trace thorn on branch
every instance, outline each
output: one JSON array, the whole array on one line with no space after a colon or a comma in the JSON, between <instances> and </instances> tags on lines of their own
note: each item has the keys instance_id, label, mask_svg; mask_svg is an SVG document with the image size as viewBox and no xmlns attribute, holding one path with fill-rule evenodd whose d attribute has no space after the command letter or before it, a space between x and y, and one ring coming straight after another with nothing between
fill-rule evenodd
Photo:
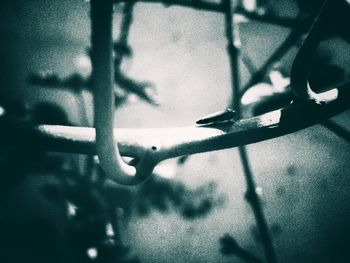
<instances>
[{"instance_id":1,"label":"thorn on branch","mask_svg":"<svg viewBox=\"0 0 350 263\"><path fill-rule=\"evenodd\" d=\"M224 236L220 238L219 242L221 247L220 250L223 255L228 256L232 256L232 255L236 256L246 262L251 263L262 263L263 261L258 258L254 255L248 251L242 248L235 239L228 234L225 234Z\"/></svg>"},{"instance_id":2,"label":"thorn on branch","mask_svg":"<svg viewBox=\"0 0 350 263\"><path fill-rule=\"evenodd\" d=\"M185 155L180 157L179 157L177 161L177 164L180 166L184 165L188 160L190 156L189 155Z\"/></svg>"},{"instance_id":3,"label":"thorn on branch","mask_svg":"<svg viewBox=\"0 0 350 263\"><path fill-rule=\"evenodd\" d=\"M113 46L114 50L118 55L127 57L131 57L133 52L132 53L132 49L129 45L119 42L115 42Z\"/></svg>"},{"instance_id":4,"label":"thorn on branch","mask_svg":"<svg viewBox=\"0 0 350 263\"><path fill-rule=\"evenodd\" d=\"M228 234L226 234L222 237L221 237L219 241L220 241L221 249L220 249L222 254L226 255L232 255L236 254L236 253L239 248L239 246L236 240Z\"/></svg>"}]
</instances>

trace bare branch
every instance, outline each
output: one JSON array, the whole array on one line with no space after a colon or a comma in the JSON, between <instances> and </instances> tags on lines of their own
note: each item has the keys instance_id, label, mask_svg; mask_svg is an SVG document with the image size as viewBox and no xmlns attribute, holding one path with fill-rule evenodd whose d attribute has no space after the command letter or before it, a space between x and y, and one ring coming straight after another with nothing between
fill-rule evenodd
<instances>
[{"instance_id":1,"label":"bare branch","mask_svg":"<svg viewBox=\"0 0 350 263\"><path fill-rule=\"evenodd\" d=\"M319 104L309 101L298 102L281 109L255 117L213 126L172 128L164 129L119 129L115 130L119 138L118 144L123 156L140 157L146 151L151 151L152 156L159 161L185 155L230 148L242 145L254 143L276 137L295 132L301 129L317 124L350 108L349 102L350 96L350 83L337 90L340 94L335 98L329 98L324 100ZM95 130L91 128L47 125L33 126L11 122L4 115L0 119L1 145L13 147L30 144L34 147L46 150L87 154L95 154Z\"/></svg>"}]
</instances>

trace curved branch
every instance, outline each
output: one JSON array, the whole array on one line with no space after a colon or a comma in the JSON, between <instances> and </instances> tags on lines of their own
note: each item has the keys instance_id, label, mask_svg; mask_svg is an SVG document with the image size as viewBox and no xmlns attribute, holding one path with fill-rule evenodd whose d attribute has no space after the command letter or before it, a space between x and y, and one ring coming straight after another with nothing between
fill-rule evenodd
<instances>
[{"instance_id":1,"label":"curved branch","mask_svg":"<svg viewBox=\"0 0 350 263\"><path fill-rule=\"evenodd\" d=\"M338 36L342 37L341 32L339 32L339 28L341 28L343 23L348 20L348 16L350 11L350 6L348 2L344 0L340 0L334 1L328 0L324 2L321 10L309 32L293 63L291 74L291 83L292 91L298 99L308 99L318 101L322 100L322 96L327 96L327 92L321 93L317 93L309 86L308 79L311 69L313 56L322 40L334 36Z\"/></svg>"},{"instance_id":2,"label":"curved branch","mask_svg":"<svg viewBox=\"0 0 350 263\"><path fill-rule=\"evenodd\" d=\"M331 97L325 98L319 104L312 101L305 101L294 103L283 109L270 112L253 118L243 119L233 123L229 122L210 126L155 129L114 129L114 135L118 135L117 144L120 150L121 155L141 159L146 153L152 160L152 165L166 159L180 156L224 149L258 142L295 132L304 128L317 124L350 108L350 83L340 88L331 90ZM11 147L21 146L30 144L37 149L85 154L97 154L94 128L46 125L32 126L17 123L11 123L3 116L0 120L0 131L1 145Z\"/></svg>"},{"instance_id":3,"label":"curved branch","mask_svg":"<svg viewBox=\"0 0 350 263\"><path fill-rule=\"evenodd\" d=\"M92 75L91 75L94 98L94 119L96 130L96 151L102 168L110 179L121 184L136 184L145 179L152 171L154 167L154 163L148 153L144 151L137 168L129 165L123 161L119 152L118 144L114 144L115 134L113 137L114 119L114 104L113 71L112 40L112 24L113 0L91 0L92 48Z\"/></svg>"}]
</instances>

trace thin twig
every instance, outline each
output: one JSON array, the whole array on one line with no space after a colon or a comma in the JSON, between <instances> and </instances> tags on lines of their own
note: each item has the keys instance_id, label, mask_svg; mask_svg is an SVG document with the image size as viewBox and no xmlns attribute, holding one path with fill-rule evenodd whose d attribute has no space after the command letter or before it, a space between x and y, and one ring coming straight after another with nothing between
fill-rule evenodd
<instances>
[{"instance_id":1,"label":"thin twig","mask_svg":"<svg viewBox=\"0 0 350 263\"><path fill-rule=\"evenodd\" d=\"M276 263L277 259L271 236L269 230L267 222L265 218L259 197L256 192L256 186L250 166L246 149L245 145L238 148L240 157L245 177L247 187L246 198L249 204L251 205L259 231L261 237L261 241L263 246L266 259L268 263Z\"/></svg>"},{"instance_id":2,"label":"thin twig","mask_svg":"<svg viewBox=\"0 0 350 263\"><path fill-rule=\"evenodd\" d=\"M240 93L240 97L251 87L256 84L262 81L267 74L268 72L274 64L282 58L290 49L292 47L299 41L303 33L298 30L292 30L288 37L284 40L284 41L274 52L260 68L257 72L255 72L248 82L241 88Z\"/></svg>"},{"instance_id":3,"label":"thin twig","mask_svg":"<svg viewBox=\"0 0 350 263\"><path fill-rule=\"evenodd\" d=\"M150 3L158 3L163 4L167 6L180 6L202 11L214 12L221 13L225 13L225 1L218 2L220 3L215 2L200 0L140 0L137 2ZM255 12L251 12L241 7L237 7L237 13L246 17L246 18L260 22L267 23L283 27L292 28L305 24L305 19L299 18L281 17L270 13L264 14L260 14ZM121 2L127 2L131 0L121 0Z\"/></svg>"},{"instance_id":4,"label":"thin twig","mask_svg":"<svg viewBox=\"0 0 350 263\"><path fill-rule=\"evenodd\" d=\"M301 28L305 31L309 28L305 25L309 24L307 23L308 19L306 18L302 18L298 17L294 18L288 17L283 17L279 16L269 13L264 14L260 14L256 12L251 12L241 7L237 7L236 13L242 15L247 18L258 22L266 23L283 27L295 29L293 28Z\"/></svg>"},{"instance_id":5,"label":"thin twig","mask_svg":"<svg viewBox=\"0 0 350 263\"><path fill-rule=\"evenodd\" d=\"M252 172L251 171L245 146L238 147L247 187L247 193L249 204L251 205L257 225L259 229L267 262L272 263L278 262L276 256L271 237L269 232L267 223L265 219L259 198L255 190L256 188ZM240 84L239 59L239 41L237 32L239 31L235 27L233 16L237 9L237 4L231 2L233 0L226 0L226 7L225 20L227 44L228 44L227 48L229 57L232 86L232 106L236 111L239 118L241 113L239 90Z\"/></svg>"},{"instance_id":6,"label":"thin twig","mask_svg":"<svg viewBox=\"0 0 350 263\"><path fill-rule=\"evenodd\" d=\"M235 98L239 97L240 78L240 74L238 66L239 66L239 62L240 42L235 33L239 31L235 28L233 15L237 8L237 4L233 4L230 0L225 0L226 5L225 22L225 31L227 42L227 50L229 58L231 79L232 83L232 106L236 111L239 118L240 116L240 101Z\"/></svg>"},{"instance_id":7,"label":"thin twig","mask_svg":"<svg viewBox=\"0 0 350 263\"><path fill-rule=\"evenodd\" d=\"M115 55L114 62L114 66L115 70L114 77L116 83L121 88L130 92L134 93L142 99L153 105L158 105L159 103L157 100L155 91L152 83L148 82L139 82L132 79L127 76L123 73L121 68L123 60L126 56L130 56L132 52L131 48L129 47L128 40L129 35L132 23L133 23L133 11L136 1L129 1L125 3L123 11L123 17L120 28L120 33L119 38L114 44Z\"/></svg>"},{"instance_id":8,"label":"thin twig","mask_svg":"<svg viewBox=\"0 0 350 263\"><path fill-rule=\"evenodd\" d=\"M115 67L116 70L120 68L121 66L122 61L125 56L126 55L131 53L130 49L128 45L128 39L132 23L133 23L133 10L135 5L135 1L128 1L127 3L126 1L123 11L123 16L121 24L120 29L119 39L115 42L114 48L117 49L116 51L114 63Z\"/></svg>"},{"instance_id":9,"label":"thin twig","mask_svg":"<svg viewBox=\"0 0 350 263\"><path fill-rule=\"evenodd\" d=\"M251 75L255 74L256 70L257 70L251 58L241 50L240 53L240 57L241 59L248 71Z\"/></svg>"}]
</instances>

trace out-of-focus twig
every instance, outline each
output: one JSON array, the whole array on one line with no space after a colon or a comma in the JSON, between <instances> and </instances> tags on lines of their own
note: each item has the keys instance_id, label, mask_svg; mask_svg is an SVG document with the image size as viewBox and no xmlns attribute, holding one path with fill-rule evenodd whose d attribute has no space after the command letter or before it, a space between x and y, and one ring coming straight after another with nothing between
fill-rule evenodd
<instances>
[{"instance_id":1,"label":"out-of-focus twig","mask_svg":"<svg viewBox=\"0 0 350 263\"><path fill-rule=\"evenodd\" d=\"M74 92L79 92L83 89L89 87L89 79L85 78L81 75L76 73L72 74L67 77L63 78L59 77L58 75L51 72L45 72L43 73L35 73L31 74L28 78L29 83L33 85L43 86L47 87L58 88L58 87L67 89Z\"/></svg>"},{"instance_id":2,"label":"out-of-focus twig","mask_svg":"<svg viewBox=\"0 0 350 263\"><path fill-rule=\"evenodd\" d=\"M243 52L241 50L240 55L240 57L243 63L247 69L250 74L254 74L256 72L256 68L253 62L249 56Z\"/></svg>"},{"instance_id":3,"label":"out-of-focus twig","mask_svg":"<svg viewBox=\"0 0 350 263\"><path fill-rule=\"evenodd\" d=\"M167 6L180 6L202 11L214 12L221 13L225 13L225 1L218 2L203 0L141 0L137 2L152 3L159 3L163 4ZM295 28L297 26L304 25L305 20L301 18L280 17L274 14L269 13L261 14L257 12L252 12L245 9L239 6L236 10L238 14L245 16L246 18L260 22L267 23L283 27L291 28ZM127 2L131 0L121 0L121 2Z\"/></svg>"},{"instance_id":4,"label":"out-of-focus twig","mask_svg":"<svg viewBox=\"0 0 350 263\"><path fill-rule=\"evenodd\" d=\"M121 24L119 38L114 44L115 58L114 60L115 72L114 76L116 84L121 88L127 91L131 92L135 94L142 99L153 105L158 105L159 103L157 98L155 89L152 83L148 82L139 82L128 77L123 73L121 68L124 57L132 55L132 51L128 44L128 40L129 34L133 20L133 10L135 5L135 1L129 1L125 3L124 2L123 17Z\"/></svg>"},{"instance_id":5,"label":"out-of-focus twig","mask_svg":"<svg viewBox=\"0 0 350 263\"><path fill-rule=\"evenodd\" d=\"M246 199L252 208L255 218L261 237L262 245L264 249L265 257L268 263L276 263L277 259L271 236L269 231L268 224L265 218L262 207L261 202L258 195L256 191L256 186L250 166L249 159L247 154L246 147L242 146L238 148L241 160L247 186Z\"/></svg>"},{"instance_id":6,"label":"out-of-focus twig","mask_svg":"<svg viewBox=\"0 0 350 263\"><path fill-rule=\"evenodd\" d=\"M67 90L75 93L75 95L79 96L83 89L87 90L91 90L91 83L89 78L86 78L81 75L77 73L74 73L68 76L63 78L53 73L34 73L29 76L28 80L31 85L36 85L45 87L50 88L63 88ZM127 100L127 93L122 93L115 89L115 104L120 105Z\"/></svg>"},{"instance_id":7,"label":"out-of-focus twig","mask_svg":"<svg viewBox=\"0 0 350 263\"><path fill-rule=\"evenodd\" d=\"M233 15L237 10L237 2L230 0L225 0L226 5L225 24L227 43L227 47L229 58L231 78L232 88L232 106L236 111L239 118L241 114L240 99L239 93L240 87L239 55L240 43L237 26L234 22ZM262 243L264 250L266 259L268 263L276 263L277 259L268 227L261 205L260 200L255 190L256 186L254 180L250 167L247 153L245 146L239 146L238 148L245 179L246 180L248 201L252 208L262 239Z\"/></svg>"},{"instance_id":8,"label":"out-of-focus twig","mask_svg":"<svg viewBox=\"0 0 350 263\"><path fill-rule=\"evenodd\" d=\"M303 33L298 30L292 30L288 37L284 40L284 41L274 52L267 60L259 69L257 72L255 72L248 82L240 89L240 95L238 96L242 96L249 88L263 80L271 68L289 51L291 47L295 45L300 39Z\"/></svg>"},{"instance_id":9,"label":"out-of-focus twig","mask_svg":"<svg viewBox=\"0 0 350 263\"><path fill-rule=\"evenodd\" d=\"M117 85L114 92L115 98L115 104L118 106L127 100L127 93L130 93L134 94L141 99L153 105L157 105L159 104L155 88L151 82L139 82L125 75L121 69L122 63L124 58L132 55L132 51L128 44L128 38L133 19L133 9L135 2L133 1L129 1L124 4L123 15L120 31L119 39L113 44L115 55L114 59L115 69L114 78ZM67 77L61 78L56 74L49 72L50 73L38 74L31 74L29 77L30 84L48 87L59 88L65 88L78 94L84 89L92 90L90 78L77 73L72 74ZM124 93L119 90L123 89Z\"/></svg>"},{"instance_id":10,"label":"out-of-focus twig","mask_svg":"<svg viewBox=\"0 0 350 263\"><path fill-rule=\"evenodd\" d=\"M283 17L270 13L260 14L257 12L252 12L245 9L241 7L237 7L236 13L242 15L247 18L258 22L266 23L283 27L295 29L293 28L301 28L303 29L305 33L308 28L307 23L308 25L308 17L303 18L299 17L294 18L292 17Z\"/></svg>"}]
</instances>

